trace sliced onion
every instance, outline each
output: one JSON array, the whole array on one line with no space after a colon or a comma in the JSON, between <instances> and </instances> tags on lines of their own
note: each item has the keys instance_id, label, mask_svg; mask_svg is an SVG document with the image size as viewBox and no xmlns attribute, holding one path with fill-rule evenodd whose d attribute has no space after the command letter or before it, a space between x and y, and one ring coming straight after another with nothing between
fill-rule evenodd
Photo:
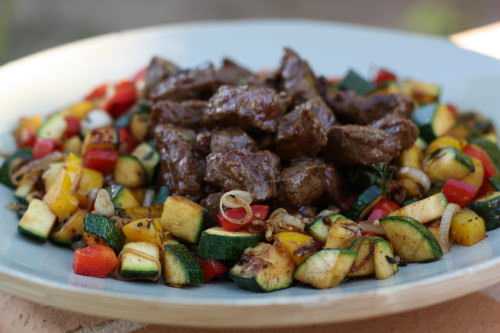
<instances>
[{"instance_id":1,"label":"sliced onion","mask_svg":"<svg viewBox=\"0 0 500 333\"><path fill-rule=\"evenodd\" d=\"M21 167L11 175L11 180L14 184L18 184L19 180L24 174L39 171L43 171L47 169L53 163L61 160L64 158L64 154L60 152L55 152L50 154L43 158L36 160L34 160L26 164Z\"/></svg>"},{"instance_id":2,"label":"sliced onion","mask_svg":"<svg viewBox=\"0 0 500 333\"><path fill-rule=\"evenodd\" d=\"M449 236L451 224L452 220L454 216L461 208L457 204L451 203L446 206L446 207L442 216L440 224L439 235L439 242L444 252L448 252L450 247Z\"/></svg>"},{"instance_id":3,"label":"sliced onion","mask_svg":"<svg viewBox=\"0 0 500 333\"><path fill-rule=\"evenodd\" d=\"M411 179L420 185L421 185L424 190L427 191L431 188L431 182L429 177L422 171L418 169L411 167L402 167L399 171L399 175L407 177Z\"/></svg>"},{"instance_id":4,"label":"sliced onion","mask_svg":"<svg viewBox=\"0 0 500 333\"><path fill-rule=\"evenodd\" d=\"M228 221L235 224L245 224L251 221L253 217L253 213L250 204L252 203L253 199L250 193L245 191L239 190L233 190L223 194L220 200L219 207L221 215ZM238 219L232 218L227 215L225 211L225 207L230 208L243 208L245 211L245 215L242 219Z\"/></svg>"},{"instance_id":5,"label":"sliced onion","mask_svg":"<svg viewBox=\"0 0 500 333\"><path fill-rule=\"evenodd\" d=\"M143 202L143 206L145 207L149 207L152 205L154 198L155 193L154 190L150 189L149 189L147 190L146 190Z\"/></svg>"},{"instance_id":6,"label":"sliced onion","mask_svg":"<svg viewBox=\"0 0 500 333\"><path fill-rule=\"evenodd\" d=\"M360 221L358 224L363 231L368 232L374 233L380 235L385 235L385 231L384 230L380 225L379 223L375 223L378 221L372 222L374 223L367 221Z\"/></svg>"}]
</instances>

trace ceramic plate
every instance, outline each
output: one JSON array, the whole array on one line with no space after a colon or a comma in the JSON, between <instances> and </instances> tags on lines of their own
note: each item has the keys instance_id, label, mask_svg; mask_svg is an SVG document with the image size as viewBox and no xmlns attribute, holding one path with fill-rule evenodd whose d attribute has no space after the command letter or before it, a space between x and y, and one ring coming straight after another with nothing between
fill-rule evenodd
<instances>
[{"instance_id":1,"label":"ceramic plate","mask_svg":"<svg viewBox=\"0 0 500 333\"><path fill-rule=\"evenodd\" d=\"M283 46L291 46L308 59L316 71L328 75L342 75L350 66L366 74L376 66L386 66L403 75L441 84L444 89L444 101L453 101L463 107L477 109L499 121L500 99L497 94L500 83L500 62L456 48L446 40L377 29L319 22L297 21L242 21L238 22L206 23L166 26L113 34L69 44L16 61L0 68L0 139L2 150L10 144L8 133L21 115L51 112L79 98L99 83L128 76L146 63L154 55L164 56L184 66L196 65L210 60L217 62L226 54L255 69L277 67ZM348 282L335 289L320 291L299 287L268 294L257 294L239 290L231 283L217 283L191 289L175 289L158 284L130 283L107 279L88 278L72 274L72 252L49 244L39 245L22 239L16 232L17 218L5 208L12 199L12 194L2 186L0 190L0 211L2 215L0 226L0 288L4 291L44 304L88 314L165 324L208 327L297 325L352 320L418 308L460 296L491 285L500 280L500 230L489 233L488 239L471 248L456 247L439 262L404 267L394 278L385 281L365 280Z\"/></svg>"}]
</instances>

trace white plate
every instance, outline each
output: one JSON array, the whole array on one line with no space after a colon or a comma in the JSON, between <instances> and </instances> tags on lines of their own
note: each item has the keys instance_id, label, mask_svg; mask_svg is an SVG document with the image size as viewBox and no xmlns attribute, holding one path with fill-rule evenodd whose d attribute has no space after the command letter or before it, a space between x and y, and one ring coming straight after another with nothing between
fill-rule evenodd
<instances>
[{"instance_id":1,"label":"white plate","mask_svg":"<svg viewBox=\"0 0 500 333\"><path fill-rule=\"evenodd\" d=\"M444 100L457 102L460 106L477 108L498 122L500 106L498 91L500 84L500 62L456 48L445 40L395 32L336 24L302 21L242 21L236 22L188 24L152 28L108 35L74 43L25 58L0 68L0 128L2 147L7 147L7 135L20 115L50 112L81 97L93 86L106 80L115 80L129 75L146 63L153 54L162 55L184 66L195 65L208 60L218 61L226 54L255 69L277 67L283 46L292 46L308 59L318 73L342 75L350 66L366 74L374 65L386 66L401 74L441 84L444 88ZM394 278L385 281L365 280L348 282L335 289L321 291L298 287L269 294L256 294L240 290L230 283L211 284L191 289L176 289L157 284L134 283L90 278L74 275L71 270L72 252L49 244L38 245L17 236L15 215L3 208L13 199L11 193L2 187L0 191L1 222L0 232L3 236L0 246L0 289L40 303L89 314L167 324L204 327L296 325L342 321L392 313L422 307L466 294L500 281L500 231L490 232L488 239L471 248L456 247L439 262L404 267Z\"/></svg>"}]
</instances>

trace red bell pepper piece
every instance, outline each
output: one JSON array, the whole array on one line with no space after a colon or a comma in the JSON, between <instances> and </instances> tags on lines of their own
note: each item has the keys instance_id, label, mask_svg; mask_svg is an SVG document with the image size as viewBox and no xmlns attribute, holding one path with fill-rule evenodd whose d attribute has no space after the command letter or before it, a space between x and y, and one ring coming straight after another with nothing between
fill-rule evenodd
<instances>
[{"instance_id":1,"label":"red bell pepper piece","mask_svg":"<svg viewBox=\"0 0 500 333\"><path fill-rule=\"evenodd\" d=\"M114 170L116 163L118 159L118 152L114 150L106 149L94 149L86 152L84 156L84 166L88 168L93 169L105 173L110 173Z\"/></svg>"},{"instance_id":2,"label":"red bell pepper piece","mask_svg":"<svg viewBox=\"0 0 500 333\"><path fill-rule=\"evenodd\" d=\"M396 203L391 200L386 198L382 198L374 207L371 212L368 218L368 221L373 221L378 220L386 216L392 212L400 208L400 206Z\"/></svg>"},{"instance_id":3,"label":"red bell pepper piece","mask_svg":"<svg viewBox=\"0 0 500 333\"><path fill-rule=\"evenodd\" d=\"M135 137L131 134L129 129L127 128L120 128L119 130L119 134L120 152L125 153L130 153L137 147L138 143L138 142Z\"/></svg>"},{"instance_id":4,"label":"red bell pepper piece","mask_svg":"<svg viewBox=\"0 0 500 333\"><path fill-rule=\"evenodd\" d=\"M456 117L460 114L459 113L457 106L453 104L449 103L446 104L446 105L449 111Z\"/></svg>"},{"instance_id":5,"label":"red bell pepper piece","mask_svg":"<svg viewBox=\"0 0 500 333\"><path fill-rule=\"evenodd\" d=\"M480 160L484 168L485 173L484 175L486 180L496 175L497 172L495 164L492 161L489 155L483 149L476 145L469 144L462 150L465 154Z\"/></svg>"},{"instance_id":6,"label":"red bell pepper piece","mask_svg":"<svg viewBox=\"0 0 500 333\"><path fill-rule=\"evenodd\" d=\"M472 185L459 180L450 179L445 182L443 188L443 192L449 202L455 203L463 207L464 207L471 203L476 196L478 192L478 188Z\"/></svg>"},{"instance_id":7,"label":"red bell pepper piece","mask_svg":"<svg viewBox=\"0 0 500 333\"><path fill-rule=\"evenodd\" d=\"M132 81L125 80L115 85L115 92L113 96L105 103L104 108L110 115L116 118L124 114L136 101L137 97L137 93L135 85Z\"/></svg>"},{"instance_id":8,"label":"red bell pepper piece","mask_svg":"<svg viewBox=\"0 0 500 333\"><path fill-rule=\"evenodd\" d=\"M76 274L103 278L108 276L115 270L118 265L118 259L114 251L110 247L102 245L94 245L79 249L74 252L73 263L73 270Z\"/></svg>"},{"instance_id":9,"label":"red bell pepper piece","mask_svg":"<svg viewBox=\"0 0 500 333\"><path fill-rule=\"evenodd\" d=\"M208 282L218 277L220 277L224 275L228 270L228 268L222 263L218 261L214 260L204 259L200 259L200 265L202 269L205 283L206 282Z\"/></svg>"},{"instance_id":10,"label":"red bell pepper piece","mask_svg":"<svg viewBox=\"0 0 500 333\"><path fill-rule=\"evenodd\" d=\"M481 187L479 189L476 196L477 197L479 198L484 196L490 193L495 191L494 187L490 184L489 180L485 180L487 181L483 181L483 183Z\"/></svg>"},{"instance_id":11,"label":"red bell pepper piece","mask_svg":"<svg viewBox=\"0 0 500 333\"><path fill-rule=\"evenodd\" d=\"M33 157L35 159L40 159L50 154L58 149L58 142L52 139L41 138L37 138L32 151Z\"/></svg>"},{"instance_id":12,"label":"red bell pepper piece","mask_svg":"<svg viewBox=\"0 0 500 333\"><path fill-rule=\"evenodd\" d=\"M380 69L379 69L375 76L373 80L376 85L378 86L382 86L390 82L395 81L397 80L397 76L392 72L386 69L382 68Z\"/></svg>"},{"instance_id":13,"label":"red bell pepper piece","mask_svg":"<svg viewBox=\"0 0 500 333\"><path fill-rule=\"evenodd\" d=\"M234 223L224 218L222 214L218 214L217 217L219 223L222 228L228 231L237 231L242 229L248 224L255 219L266 220L269 214L269 206L265 205L251 205L253 217L248 222L244 224L240 224ZM234 208L225 211L225 214L229 217L233 219L241 219L245 217L245 210L242 208Z\"/></svg>"},{"instance_id":14,"label":"red bell pepper piece","mask_svg":"<svg viewBox=\"0 0 500 333\"><path fill-rule=\"evenodd\" d=\"M17 145L22 148L31 148L35 145L37 138L36 133L33 129L27 128L23 128L19 133L17 137Z\"/></svg>"},{"instance_id":15,"label":"red bell pepper piece","mask_svg":"<svg viewBox=\"0 0 500 333\"><path fill-rule=\"evenodd\" d=\"M66 122L66 128L65 135L64 133L65 138L68 138L79 135L81 130L81 122L79 118L71 116L69 116L65 118Z\"/></svg>"},{"instance_id":16,"label":"red bell pepper piece","mask_svg":"<svg viewBox=\"0 0 500 333\"><path fill-rule=\"evenodd\" d=\"M85 98L85 100L90 101L92 101L104 98L106 95L108 89L108 85L106 84L101 84L92 90Z\"/></svg>"}]
</instances>

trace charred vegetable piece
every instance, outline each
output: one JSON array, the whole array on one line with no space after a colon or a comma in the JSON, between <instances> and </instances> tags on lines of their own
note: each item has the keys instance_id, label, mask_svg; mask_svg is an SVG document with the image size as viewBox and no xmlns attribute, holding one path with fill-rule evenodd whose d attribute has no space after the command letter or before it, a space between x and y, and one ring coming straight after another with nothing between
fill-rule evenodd
<instances>
[{"instance_id":1,"label":"charred vegetable piece","mask_svg":"<svg viewBox=\"0 0 500 333\"><path fill-rule=\"evenodd\" d=\"M133 151L132 155L136 157L139 160L146 171L149 182L153 178L156 168L160 161L160 155L153 146L149 143L142 143Z\"/></svg>"},{"instance_id":2,"label":"charred vegetable piece","mask_svg":"<svg viewBox=\"0 0 500 333\"><path fill-rule=\"evenodd\" d=\"M375 275L377 279L381 280L389 278L398 272L399 268L394 254L393 249L390 243L383 239L379 238L379 239L374 240L374 252L373 256L374 262Z\"/></svg>"},{"instance_id":3,"label":"charred vegetable piece","mask_svg":"<svg viewBox=\"0 0 500 333\"><path fill-rule=\"evenodd\" d=\"M299 232L288 231L280 232L274 236L275 242L275 246L280 249L284 250L293 260L297 265L301 263L310 255L318 249L317 244L315 240L310 236Z\"/></svg>"},{"instance_id":4,"label":"charred vegetable piece","mask_svg":"<svg viewBox=\"0 0 500 333\"><path fill-rule=\"evenodd\" d=\"M462 179L475 171L474 164L471 158L455 148L449 147L445 148L442 148L436 151L425 159L423 164L424 170L431 180L435 182L440 181L445 181L449 179Z\"/></svg>"},{"instance_id":5,"label":"charred vegetable piece","mask_svg":"<svg viewBox=\"0 0 500 333\"><path fill-rule=\"evenodd\" d=\"M128 155L119 157L115 167L114 174L114 180L119 184L127 187L134 188L139 187L144 185L146 181L146 172L143 166L137 157Z\"/></svg>"},{"instance_id":6,"label":"charred vegetable piece","mask_svg":"<svg viewBox=\"0 0 500 333\"><path fill-rule=\"evenodd\" d=\"M455 243L466 246L471 246L477 243L482 240L486 237L486 227L484 219L482 218L473 211L469 209L465 209L456 213L453 217L451 224L450 234L451 238Z\"/></svg>"},{"instance_id":7,"label":"charred vegetable piece","mask_svg":"<svg viewBox=\"0 0 500 333\"><path fill-rule=\"evenodd\" d=\"M480 138L476 139L471 140L471 143L476 145L482 148L488 154L495 165L497 170L500 170L500 150L497 144L494 143L488 140Z\"/></svg>"},{"instance_id":8,"label":"charred vegetable piece","mask_svg":"<svg viewBox=\"0 0 500 333\"><path fill-rule=\"evenodd\" d=\"M119 273L122 278L133 280L150 280L155 281L159 279L161 268L159 249L157 245L145 242L132 242L134 243L129 243L124 246L120 254L120 268Z\"/></svg>"},{"instance_id":9,"label":"charred vegetable piece","mask_svg":"<svg viewBox=\"0 0 500 333\"><path fill-rule=\"evenodd\" d=\"M354 240L361 234L361 230L358 224L348 219L338 218L332 224L329 230L328 237L326 241L325 248L349 248Z\"/></svg>"},{"instance_id":10,"label":"charred vegetable piece","mask_svg":"<svg viewBox=\"0 0 500 333\"><path fill-rule=\"evenodd\" d=\"M480 198L470 205L470 208L480 216L483 218L486 224L486 228L488 231L500 227L500 192L494 192L492 193Z\"/></svg>"},{"instance_id":11,"label":"charred vegetable piece","mask_svg":"<svg viewBox=\"0 0 500 333\"><path fill-rule=\"evenodd\" d=\"M136 199L132 192L128 189L120 185L112 185L109 189L110 196L115 208L122 209L127 209L141 206L140 204Z\"/></svg>"},{"instance_id":12,"label":"charred vegetable piece","mask_svg":"<svg viewBox=\"0 0 500 333\"><path fill-rule=\"evenodd\" d=\"M418 108L413 114L413 120L419 127L422 138L428 142L431 142L435 139L443 135L451 129L456 124L456 115L450 110L448 106L440 104L430 104Z\"/></svg>"},{"instance_id":13,"label":"charred vegetable piece","mask_svg":"<svg viewBox=\"0 0 500 333\"><path fill-rule=\"evenodd\" d=\"M255 247L247 249L244 253L239 263L231 269L230 274L231 279L242 289L258 292L270 292L290 287L293 281L293 276L295 265L290 256L270 244L262 243Z\"/></svg>"},{"instance_id":14,"label":"charred vegetable piece","mask_svg":"<svg viewBox=\"0 0 500 333\"><path fill-rule=\"evenodd\" d=\"M164 246L163 261L164 279L167 284L176 287L193 286L203 284L203 272L198 262L194 256L185 245L178 243L168 243Z\"/></svg>"},{"instance_id":15,"label":"charred vegetable piece","mask_svg":"<svg viewBox=\"0 0 500 333\"><path fill-rule=\"evenodd\" d=\"M350 219L356 220L363 219L371 210L382 197L383 196L383 192L379 186L373 185L367 189L361 194L359 196L350 210L347 215Z\"/></svg>"},{"instance_id":16,"label":"charred vegetable piece","mask_svg":"<svg viewBox=\"0 0 500 333\"><path fill-rule=\"evenodd\" d=\"M51 234L50 239L53 242L59 245L69 247L75 240L79 238L83 235L84 227L84 220L87 213L85 210L77 210L68 220L61 225Z\"/></svg>"},{"instance_id":17,"label":"charred vegetable piece","mask_svg":"<svg viewBox=\"0 0 500 333\"><path fill-rule=\"evenodd\" d=\"M150 207L137 207L126 209L125 210L125 215L131 219L134 220L142 219L147 218L161 218L163 207L162 205L153 205Z\"/></svg>"},{"instance_id":18,"label":"charred vegetable piece","mask_svg":"<svg viewBox=\"0 0 500 333\"><path fill-rule=\"evenodd\" d=\"M114 222L105 216L94 214L87 214L84 221L84 229L85 237L87 242L94 242L98 243L101 241L115 250L118 254L122 248L124 242L123 235L121 231ZM93 245L92 243L87 245Z\"/></svg>"},{"instance_id":19,"label":"charred vegetable piece","mask_svg":"<svg viewBox=\"0 0 500 333\"><path fill-rule=\"evenodd\" d=\"M33 199L30 203L27 210L21 219L18 225L18 230L21 234L42 242L46 241L56 221L56 216L51 211L46 203L37 199Z\"/></svg>"},{"instance_id":20,"label":"charred vegetable piece","mask_svg":"<svg viewBox=\"0 0 500 333\"><path fill-rule=\"evenodd\" d=\"M144 141L148 133L148 131L150 123L150 116L149 112L137 112L132 115L130 125L131 132L135 139L139 141L139 142Z\"/></svg>"},{"instance_id":21,"label":"charred vegetable piece","mask_svg":"<svg viewBox=\"0 0 500 333\"><path fill-rule=\"evenodd\" d=\"M406 167L410 167L418 169L421 169L422 167L423 156L423 152L421 148L415 143L412 147L402 152L402 153L399 159L400 163L401 166Z\"/></svg>"},{"instance_id":22,"label":"charred vegetable piece","mask_svg":"<svg viewBox=\"0 0 500 333\"><path fill-rule=\"evenodd\" d=\"M436 151L443 148L454 148L458 150L461 150L463 145L462 144L458 139L451 136L441 136L436 139L430 143L426 150L426 155L431 155Z\"/></svg>"},{"instance_id":23,"label":"charred vegetable piece","mask_svg":"<svg viewBox=\"0 0 500 333\"><path fill-rule=\"evenodd\" d=\"M371 82L362 77L360 74L353 70L349 70L342 80L338 85L341 90L350 90L355 92L359 95L365 95L375 90L376 86Z\"/></svg>"},{"instance_id":24,"label":"charred vegetable piece","mask_svg":"<svg viewBox=\"0 0 500 333\"><path fill-rule=\"evenodd\" d=\"M351 249L357 253L356 258L354 262L348 275L348 277L364 277L369 276L374 274L374 262L373 258L374 252L374 239L369 237L362 237L355 240L352 245Z\"/></svg>"},{"instance_id":25,"label":"charred vegetable piece","mask_svg":"<svg viewBox=\"0 0 500 333\"><path fill-rule=\"evenodd\" d=\"M408 217L416 220L422 223L427 223L437 219L441 217L445 209L448 202L446 198L443 193L440 192L424 199L414 202L395 211L389 214L392 216L399 216Z\"/></svg>"},{"instance_id":26,"label":"charred vegetable piece","mask_svg":"<svg viewBox=\"0 0 500 333\"><path fill-rule=\"evenodd\" d=\"M125 225L122 229L126 242L146 242L158 245L159 247L162 243L162 229L161 224L159 218L144 218L129 223Z\"/></svg>"},{"instance_id":27,"label":"charred vegetable piece","mask_svg":"<svg viewBox=\"0 0 500 333\"><path fill-rule=\"evenodd\" d=\"M473 186L478 189L482 186L484 179L485 171L483 165L481 161L473 157L471 157L472 161L474 165L474 172L470 173L469 175L462 179L462 181Z\"/></svg>"},{"instance_id":28,"label":"charred vegetable piece","mask_svg":"<svg viewBox=\"0 0 500 333\"><path fill-rule=\"evenodd\" d=\"M233 261L238 260L246 249L257 245L261 241L262 237L261 235L252 233L239 231L237 232L226 231L219 227L213 227L202 232L198 246L198 254L202 257L208 259L212 259L226 261Z\"/></svg>"},{"instance_id":29,"label":"charred vegetable piece","mask_svg":"<svg viewBox=\"0 0 500 333\"><path fill-rule=\"evenodd\" d=\"M73 194L73 188L72 179L70 173L65 170L63 170L59 175L55 183L49 190L45 195L43 200L46 202L52 212L57 216L60 221L62 221L69 217L77 210L79 202L78 198Z\"/></svg>"},{"instance_id":30,"label":"charred vegetable piece","mask_svg":"<svg viewBox=\"0 0 500 333\"><path fill-rule=\"evenodd\" d=\"M341 219L346 219L346 217L338 213L334 213L326 216L319 217L306 227L306 230L312 235L314 239L324 243L328 237L330 227L336 220Z\"/></svg>"},{"instance_id":31,"label":"charred vegetable piece","mask_svg":"<svg viewBox=\"0 0 500 333\"><path fill-rule=\"evenodd\" d=\"M300 265L295 273L295 279L300 282L310 285L315 288L321 289L332 288L338 285L344 280L351 269L356 257L356 252L348 249L324 249L309 257L306 261Z\"/></svg>"},{"instance_id":32,"label":"charred vegetable piece","mask_svg":"<svg viewBox=\"0 0 500 333\"><path fill-rule=\"evenodd\" d=\"M11 178L12 172L15 167L19 166L19 164L29 160L33 157L30 149L20 149L13 154L4 161L0 170L0 183L1 183L8 187L12 188L16 187L12 183Z\"/></svg>"},{"instance_id":33,"label":"charred vegetable piece","mask_svg":"<svg viewBox=\"0 0 500 333\"><path fill-rule=\"evenodd\" d=\"M439 85L419 81L413 80L406 80L401 82L400 87L402 93L410 97L417 103L421 105L432 103L439 101L441 93L441 89Z\"/></svg>"},{"instance_id":34,"label":"charred vegetable piece","mask_svg":"<svg viewBox=\"0 0 500 333\"><path fill-rule=\"evenodd\" d=\"M73 259L73 270L75 274L104 278L108 276L114 272L119 263L119 261L114 251L110 247L102 245L94 245L78 249L75 251Z\"/></svg>"},{"instance_id":35,"label":"charred vegetable piece","mask_svg":"<svg viewBox=\"0 0 500 333\"><path fill-rule=\"evenodd\" d=\"M67 124L63 113L56 113L45 120L45 121L39 129L37 135L40 138L47 139L51 139L58 140L62 138L66 130Z\"/></svg>"},{"instance_id":36,"label":"charred vegetable piece","mask_svg":"<svg viewBox=\"0 0 500 333\"><path fill-rule=\"evenodd\" d=\"M443 254L442 250L438 242L432 233L419 222L413 218L398 216L391 216L382 219L380 222L397 255L405 262L424 262L437 260L441 258Z\"/></svg>"},{"instance_id":37,"label":"charred vegetable piece","mask_svg":"<svg viewBox=\"0 0 500 333\"><path fill-rule=\"evenodd\" d=\"M190 243L197 243L203 228L204 212L204 208L196 203L184 197L178 196L170 196L165 202L161 219L161 222L164 229L169 231L176 237Z\"/></svg>"}]
</instances>

